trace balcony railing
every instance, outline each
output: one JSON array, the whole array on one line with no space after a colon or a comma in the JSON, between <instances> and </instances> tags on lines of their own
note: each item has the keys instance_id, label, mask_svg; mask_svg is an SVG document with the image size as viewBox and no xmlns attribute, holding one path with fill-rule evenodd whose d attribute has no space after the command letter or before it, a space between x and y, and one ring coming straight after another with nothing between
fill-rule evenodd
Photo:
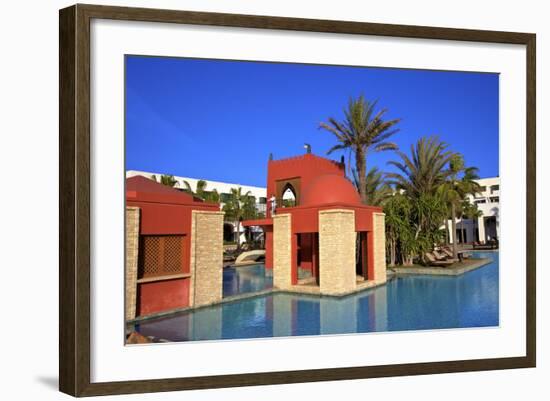
<instances>
[{"instance_id":1,"label":"balcony railing","mask_svg":"<svg viewBox=\"0 0 550 401\"><path fill-rule=\"evenodd\" d=\"M293 207L297 206L297 203L295 199L285 199L279 198L281 199L276 199L276 204L277 208L280 208Z\"/></svg>"}]
</instances>

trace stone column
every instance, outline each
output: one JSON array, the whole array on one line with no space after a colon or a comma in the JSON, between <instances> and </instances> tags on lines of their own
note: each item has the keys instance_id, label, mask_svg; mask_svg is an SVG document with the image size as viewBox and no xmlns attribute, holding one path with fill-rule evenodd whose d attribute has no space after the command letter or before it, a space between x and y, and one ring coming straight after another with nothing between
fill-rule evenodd
<instances>
[{"instance_id":1,"label":"stone column","mask_svg":"<svg viewBox=\"0 0 550 401\"><path fill-rule=\"evenodd\" d=\"M485 220L483 216L482 216L478 218L478 228L479 236L478 241L483 243L486 241L485 226Z\"/></svg>"},{"instance_id":2,"label":"stone column","mask_svg":"<svg viewBox=\"0 0 550 401\"><path fill-rule=\"evenodd\" d=\"M210 304L221 300L223 295L222 285L223 279L223 212L205 211L201 211L193 210L191 221L191 244L190 267L191 278L190 295L190 306L198 306Z\"/></svg>"},{"instance_id":3,"label":"stone column","mask_svg":"<svg viewBox=\"0 0 550 401\"><path fill-rule=\"evenodd\" d=\"M125 223L126 227L125 240L125 311L125 319L130 320L136 318L137 286L137 272L138 268L139 238L140 214L140 209L137 207L126 207L126 219Z\"/></svg>"},{"instance_id":4,"label":"stone column","mask_svg":"<svg viewBox=\"0 0 550 401\"><path fill-rule=\"evenodd\" d=\"M320 290L321 294L333 295L337 295L352 291L356 288L356 275L355 258L356 248L355 215L354 210L338 209L319 211L319 250Z\"/></svg>"},{"instance_id":5,"label":"stone column","mask_svg":"<svg viewBox=\"0 0 550 401\"><path fill-rule=\"evenodd\" d=\"M373 213L374 256L374 280L378 283L382 283L386 282L386 261L385 238L385 213Z\"/></svg>"},{"instance_id":6,"label":"stone column","mask_svg":"<svg viewBox=\"0 0 550 401\"><path fill-rule=\"evenodd\" d=\"M273 286L279 289L289 289L292 285L291 269L292 261L291 228L291 221L292 219L290 214L278 214L273 216Z\"/></svg>"}]
</instances>

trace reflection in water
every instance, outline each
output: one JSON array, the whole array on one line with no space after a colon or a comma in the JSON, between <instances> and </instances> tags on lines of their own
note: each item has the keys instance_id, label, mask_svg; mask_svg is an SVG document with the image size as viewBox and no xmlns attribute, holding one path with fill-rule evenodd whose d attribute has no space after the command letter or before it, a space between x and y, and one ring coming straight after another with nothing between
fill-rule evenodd
<instances>
[{"instance_id":1,"label":"reflection in water","mask_svg":"<svg viewBox=\"0 0 550 401\"><path fill-rule=\"evenodd\" d=\"M497 326L499 322L498 289L498 253L477 253L481 257L487 257L494 260L488 265L458 277L432 276L411 276L394 278L384 286L342 298L318 297L280 293L243 300L136 324L136 329L144 334L175 341L226 339L372 332L469 327ZM253 266L242 275L240 269L234 272L224 272L224 296L251 291L256 291L271 287L271 277L264 275L262 266Z\"/></svg>"},{"instance_id":2,"label":"reflection in water","mask_svg":"<svg viewBox=\"0 0 550 401\"><path fill-rule=\"evenodd\" d=\"M272 270L264 268L263 264L259 264L257 265L245 266L237 268L225 268L223 272L223 297L226 297L244 293L260 291L266 289L272 288L272 284L273 280L272 275Z\"/></svg>"}]
</instances>

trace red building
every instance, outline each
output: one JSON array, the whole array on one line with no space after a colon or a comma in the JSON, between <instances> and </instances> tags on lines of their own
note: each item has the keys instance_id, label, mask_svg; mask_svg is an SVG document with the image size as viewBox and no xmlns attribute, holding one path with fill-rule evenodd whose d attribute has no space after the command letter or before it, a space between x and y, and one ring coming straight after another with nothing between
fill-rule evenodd
<instances>
[{"instance_id":1,"label":"red building","mask_svg":"<svg viewBox=\"0 0 550 401\"><path fill-rule=\"evenodd\" d=\"M274 242L274 217L288 214L290 223L290 287L299 284L299 268L310 271L318 286L321 277L320 270L321 259L325 257L328 271L329 260L333 251L329 251L331 241L340 239L340 234L344 235L345 227L330 227L331 222L320 228L320 221L330 210L343 212L346 217L341 221L353 220L352 227L353 233L348 232L344 246L335 249L346 248L348 242L356 242L350 245L355 253L355 259L350 257L351 247L343 257L349 266L344 269L353 269L354 273L348 272L348 276L355 274L360 281L385 281L385 259L378 264L383 263L384 269L383 277L375 271L375 237L378 237L378 250L384 254L384 238L380 238L380 229L376 234L374 227L375 216L381 216L382 232L383 237L383 214L381 208L361 204L359 195L354 186L345 176L345 164L337 162L308 153L304 155L280 160L272 160L268 161L267 187L268 209L266 219L245 221L244 226L260 226L264 228L266 253L266 267L271 268L276 264L274 260L276 249ZM356 286L349 283L344 286L346 291ZM286 252L285 243L283 238L281 255ZM275 202L274 214L270 203L270 199ZM320 241L320 231L324 232L324 241ZM285 267L274 266L279 270L286 271ZM324 251L319 246L327 247Z\"/></svg>"},{"instance_id":2,"label":"red building","mask_svg":"<svg viewBox=\"0 0 550 401\"><path fill-rule=\"evenodd\" d=\"M127 251L127 257L136 261L135 282L132 282L132 269L127 269L127 287L127 292L135 291L135 312L129 315L141 316L173 309L191 306L198 302L193 298L197 295L193 288L196 277L192 268L193 237L194 233L192 228L193 212L199 211L220 214L219 204L207 203L189 194L161 184L141 176L126 179L126 193L127 221L129 211L134 213L134 219L130 219L130 223L137 219L134 230L127 225L127 247L135 248L135 254ZM220 259L219 273L221 281L221 261ZM215 247L211 252L217 252ZM220 218L220 231L222 223Z\"/></svg>"}]
</instances>

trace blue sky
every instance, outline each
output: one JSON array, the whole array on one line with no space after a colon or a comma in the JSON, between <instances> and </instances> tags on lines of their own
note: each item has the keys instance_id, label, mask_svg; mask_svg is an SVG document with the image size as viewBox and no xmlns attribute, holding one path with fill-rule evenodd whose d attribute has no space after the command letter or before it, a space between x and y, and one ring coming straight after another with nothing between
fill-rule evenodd
<instances>
[{"instance_id":1,"label":"blue sky","mask_svg":"<svg viewBox=\"0 0 550 401\"><path fill-rule=\"evenodd\" d=\"M467 165L478 167L480 177L498 176L498 74L492 74L293 64L126 56L126 169L149 171L249 185L265 186L268 158L270 153L277 159L304 153L303 143L311 143L313 153L324 156L336 140L329 132L318 129L319 123L331 117L341 119L349 98L363 94L367 99L378 100L378 105L388 109L387 118L401 118L400 131L391 138L406 153L421 136L438 135L453 150L463 153ZM376 166L385 171L393 171L386 161L397 159L392 151L368 154L367 168ZM334 153L328 157L339 160L341 153Z\"/></svg>"}]
</instances>

